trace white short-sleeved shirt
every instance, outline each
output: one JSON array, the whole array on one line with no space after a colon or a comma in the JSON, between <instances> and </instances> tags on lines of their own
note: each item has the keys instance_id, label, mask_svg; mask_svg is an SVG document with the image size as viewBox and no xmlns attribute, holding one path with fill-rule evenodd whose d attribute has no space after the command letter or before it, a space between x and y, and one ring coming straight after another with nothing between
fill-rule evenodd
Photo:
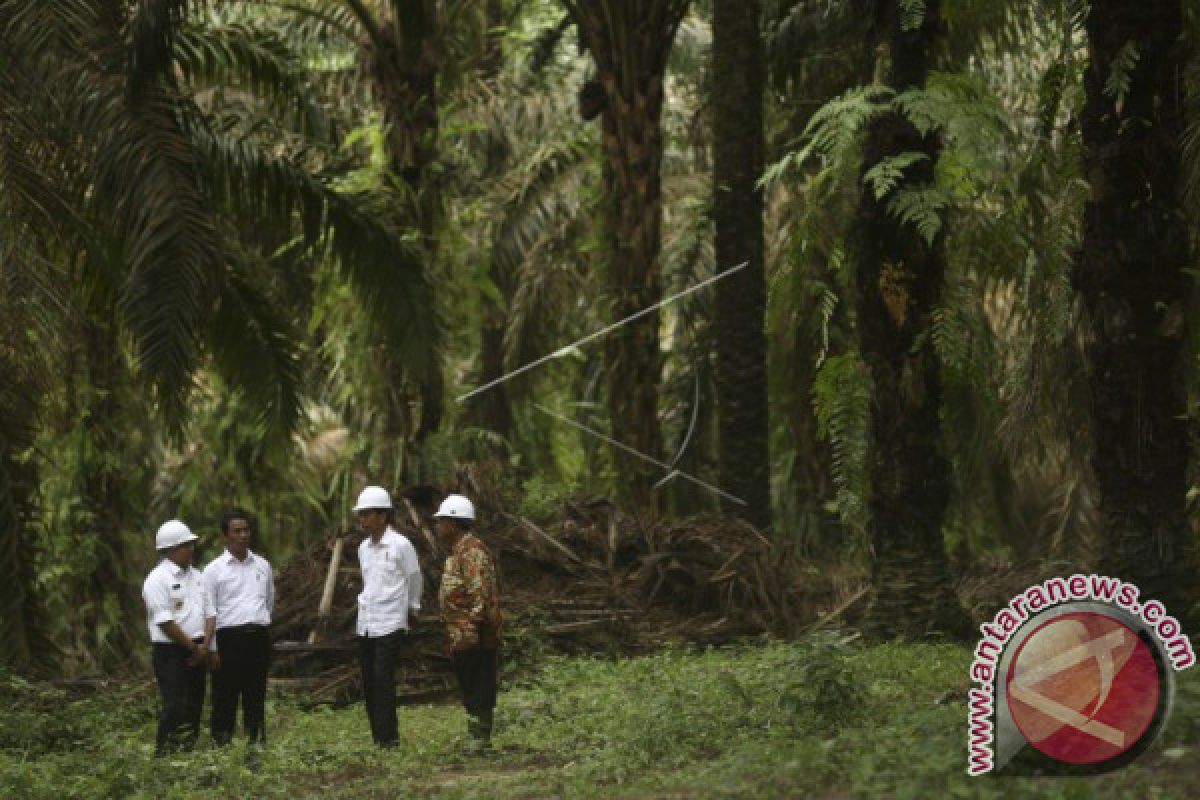
<instances>
[{"instance_id":1,"label":"white short-sleeved shirt","mask_svg":"<svg viewBox=\"0 0 1200 800\"><path fill-rule=\"evenodd\" d=\"M165 557L148 575L143 584L143 597L147 612L147 623L151 641L157 643L170 643L172 639L159 627L162 623L173 621L177 623L185 635L192 639L203 638L205 617L211 616L211 608L201 573L193 567L182 568Z\"/></svg>"},{"instance_id":2,"label":"white short-sleeved shirt","mask_svg":"<svg viewBox=\"0 0 1200 800\"><path fill-rule=\"evenodd\" d=\"M215 622L216 630L248 624L270 625L275 596L272 570L268 561L248 550L245 560L239 560L226 549L222 554L212 561L204 571L204 580Z\"/></svg>"},{"instance_id":3,"label":"white short-sleeved shirt","mask_svg":"<svg viewBox=\"0 0 1200 800\"><path fill-rule=\"evenodd\" d=\"M408 629L408 613L419 611L422 591L422 577L416 551L409 540L389 525L377 544L367 537L360 544L358 554L363 580L363 589L358 598L357 634L361 636L377 637L386 635L400 629Z\"/></svg>"}]
</instances>

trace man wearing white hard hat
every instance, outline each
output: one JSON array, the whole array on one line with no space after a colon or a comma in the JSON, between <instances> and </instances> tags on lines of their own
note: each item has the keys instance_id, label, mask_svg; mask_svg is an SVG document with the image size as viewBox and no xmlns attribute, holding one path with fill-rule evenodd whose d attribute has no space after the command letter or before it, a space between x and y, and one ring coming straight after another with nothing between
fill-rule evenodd
<instances>
[{"instance_id":1,"label":"man wearing white hard hat","mask_svg":"<svg viewBox=\"0 0 1200 800\"><path fill-rule=\"evenodd\" d=\"M446 497L435 516L437 536L451 552L446 561L439 590L439 604L446 629L448 649L452 658L463 705L468 715L468 732L472 749L487 748L490 744L497 689L498 654L501 622L499 593L494 560L485 546L472 532L475 521L475 510L470 500L462 495L453 494Z\"/></svg>"},{"instance_id":2,"label":"man wearing white hard hat","mask_svg":"<svg viewBox=\"0 0 1200 800\"><path fill-rule=\"evenodd\" d=\"M208 642L212 635L211 610L201 573L192 566L196 537L182 521L172 519L164 523L157 531L155 546L162 559L144 580L143 593L152 648L152 663L159 690L161 706L156 741L156 755L162 756L178 749L190 749L197 740L206 686L206 666Z\"/></svg>"},{"instance_id":3,"label":"man wearing white hard hat","mask_svg":"<svg viewBox=\"0 0 1200 800\"><path fill-rule=\"evenodd\" d=\"M381 747L394 747L397 741L395 673L401 647L409 626L409 615L420 611L422 580L417 554L410 541L392 527L393 507L390 494L383 487L367 486L360 494L354 508L358 524L365 536L357 551L363 580L363 589L358 598L357 632L359 643L364 701L374 742Z\"/></svg>"}]
</instances>

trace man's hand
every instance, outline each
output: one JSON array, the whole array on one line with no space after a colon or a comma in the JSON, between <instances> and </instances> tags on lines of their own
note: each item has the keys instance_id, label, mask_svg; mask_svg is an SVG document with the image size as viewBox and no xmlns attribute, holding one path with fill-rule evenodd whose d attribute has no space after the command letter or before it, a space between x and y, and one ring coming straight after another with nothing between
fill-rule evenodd
<instances>
[{"instance_id":1,"label":"man's hand","mask_svg":"<svg viewBox=\"0 0 1200 800\"><path fill-rule=\"evenodd\" d=\"M208 661L209 669L214 672L220 670L220 658L218 652L213 651L208 654Z\"/></svg>"},{"instance_id":2,"label":"man's hand","mask_svg":"<svg viewBox=\"0 0 1200 800\"><path fill-rule=\"evenodd\" d=\"M196 646L192 654L187 661L187 666L194 668L200 666L206 662L206 654L205 649L201 646Z\"/></svg>"},{"instance_id":3,"label":"man's hand","mask_svg":"<svg viewBox=\"0 0 1200 800\"><path fill-rule=\"evenodd\" d=\"M472 625L468 627L459 628L453 638L451 649L453 653L474 648L479 642L479 636L476 627Z\"/></svg>"}]
</instances>

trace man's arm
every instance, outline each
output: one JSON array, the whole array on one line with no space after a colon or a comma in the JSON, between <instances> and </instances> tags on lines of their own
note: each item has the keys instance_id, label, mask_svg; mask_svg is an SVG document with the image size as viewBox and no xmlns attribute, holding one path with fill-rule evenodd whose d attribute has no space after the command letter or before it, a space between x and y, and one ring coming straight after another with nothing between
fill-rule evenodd
<instances>
[{"instance_id":1,"label":"man's arm","mask_svg":"<svg viewBox=\"0 0 1200 800\"><path fill-rule=\"evenodd\" d=\"M188 650L190 654L187 662L189 666L196 666L204 660L207 652L203 644L197 645L183 632L176 621L172 619L158 624L160 628L172 641Z\"/></svg>"},{"instance_id":2,"label":"man's arm","mask_svg":"<svg viewBox=\"0 0 1200 800\"><path fill-rule=\"evenodd\" d=\"M465 584L469 598L468 611L472 623L477 626L485 621L484 612L489 593L489 586L490 564L486 553L478 549L472 549L465 555L464 564L466 575Z\"/></svg>"},{"instance_id":3,"label":"man's arm","mask_svg":"<svg viewBox=\"0 0 1200 800\"><path fill-rule=\"evenodd\" d=\"M201 584L204 594L204 606L205 628L204 638L206 649L214 653L217 648L215 636L215 620L217 612L219 585L217 578L218 565L213 561L203 572L201 576Z\"/></svg>"},{"instance_id":4,"label":"man's arm","mask_svg":"<svg viewBox=\"0 0 1200 800\"><path fill-rule=\"evenodd\" d=\"M217 644L215 636L215 616L205 618L205 641L207 642L208 660L209 667L215 671L220 669L220 658L217 649Z\"/></svg>"},{"instance_id":5,"label":"man's arm","mask_svg":"<svg viewBox=\"0 0 1200 800\"><path fill-rule=\"evenodd\" d=\"M267 585L266 590L266 607L269 614L273 616L275 601L275 588L273 575L273 571L270 564L264 560L264 564L266 568L266 577Z\"/></svg>"},{"instance_id":6,"label":"man's arm","mask_svg":"<svg viewBox=\"0 0 1200 800\"><path fill-rule=\"evenodd\" d=\"M482 582L485 555L477 550L468 550L454 565L454 569L443 575L443 582L450 581L443 610L451 652L466 650L479 645L481 625L485 622L485 589Z\"/></svg>"},{"instance_id":7,"label":"man's arm","mask_svg":"<svg viewBox=\"0 0 1200 800\"><path fill-rule=\"evenodd\" d=\"M406 548L406 566L408 590L408 607L410 612L415 614L420 611L421 607L423 588L423 578L418 557L410 542Z\"/></svg>"},{"instance_id":8,"label":"man's arm","mask_svg":"<svg viewBox=\"0 0 1200 800\"><path fill-rule=\"evenodd\" d=\"M183 632L176 621L171 607L170 592L166 584L161 581L147 580L143 588L143 597L151 623L158 626L169 639L190 651L196 649L195 644Z\"/></svg>"}]
</instances>

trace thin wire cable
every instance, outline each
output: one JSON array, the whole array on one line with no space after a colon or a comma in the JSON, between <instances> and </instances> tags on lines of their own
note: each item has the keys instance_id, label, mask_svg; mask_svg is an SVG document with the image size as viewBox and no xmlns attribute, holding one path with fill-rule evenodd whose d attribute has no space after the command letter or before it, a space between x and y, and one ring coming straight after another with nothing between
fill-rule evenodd
<instances>
[{"instance_id":1,"label":"thin wire cable","mask_svg":"<svg viewBox=\"0 0 1200 800\"><path fill-rule=\"evenodd\" d=\"M534 408L593 436L602 440L611 445L667 471L667 476L655 486L661 486L664 482L672 477L681 477L742 506L748 506L747 502L685 472L674 468L668 464L641 452L600 432L534 402Z\"/></svg>"},{"instance_id":2,"label":"thin wire cable","mask_svg":"<svg viewBox=\"0 0 1200 800\"><path fill-rule=\"evenodd\" d=\"M655 311L670 303L682 298L747 267L749 262L745 261L705 280L698 284L662 300L619 321L611 324L578 340L499 377L482 386L457 397L457 402L461 403L475 396L541 365L550 360L567 355L571 350L607 334L620 327Z\"/></svg>"}]
</instances>

